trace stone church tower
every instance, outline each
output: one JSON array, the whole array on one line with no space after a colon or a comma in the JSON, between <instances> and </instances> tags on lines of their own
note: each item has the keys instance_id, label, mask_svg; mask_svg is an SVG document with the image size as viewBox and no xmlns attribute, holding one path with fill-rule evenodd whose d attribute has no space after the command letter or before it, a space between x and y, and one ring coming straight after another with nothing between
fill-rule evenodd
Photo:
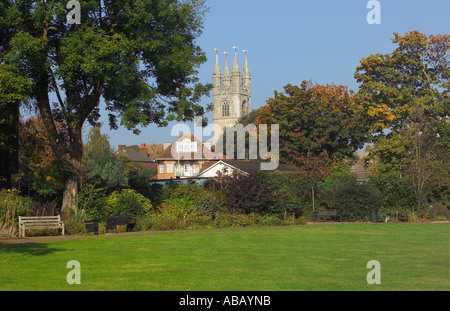
<instances>
[{"instance_id":1,"label":"stone church tower","mask_svg":"<svg viewBox=\"0 0 450 311\"><path fill-rule=\"evenodd\" d=\"M219 126L222 128L235 125L240 117L247 115L250 111L251 103L251 76L248 67L247 55L245 52L245 61L243 70L241 75L237 58L237 53L235 47L235 55L233 67L230 74L228 63L228 55L226 52L226 61L223 76L220 70L218 55L216 52L216 62L213 74L213 122L215 126ZM212 146L219 140L218 133L215 132L212 141Z\"/></svg>"}]
</instances>

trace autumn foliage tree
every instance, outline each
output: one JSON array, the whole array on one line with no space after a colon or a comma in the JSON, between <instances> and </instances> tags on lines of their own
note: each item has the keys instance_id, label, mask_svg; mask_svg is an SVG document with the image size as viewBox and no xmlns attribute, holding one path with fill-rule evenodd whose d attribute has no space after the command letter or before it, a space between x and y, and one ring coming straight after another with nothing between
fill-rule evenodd
<instances>
[{"instance_id":1,"label":"autumn foliage tree","mask_svg":"<svg viewBox=\"0 0 450 311\"><path fill-rule=\"evenodd\" d=\"M265 105L259 109L259 115L256 119L256 124L280 124L280 158L285 162L302 166L307 163L315 156L327 155L330 161L338 160L351 156L358 148L362 147L367 137L363 121L356 112L358 104L352 91L349 91L347 87L342 85L321 85L315 84L310 81L303 81L299 87L289 84L284 87L284 93L276 91L274 98L270 98Z\"/></svg>"},{"instance_id":2,"label":"autumn foliage tree","mask_svg":"<svg viewBox=\"0 0 450 311\"><path fill-rule=\"evenodd\" d=\"M282 162L297 165L300 175L311 183L312 197L314 199L314 190L313 185L330 174L331 167L339 161L347 157L352 157L354 152L363 145L367 138L367 133L364 120L360 119L357 109L359 104L353 92L343 85L320 85L304 80L300 86L296 86L289 84L284 87L284 93L275 91L275 96L267 101L267 104L259 109L259 115L256 119L256 124L279 124L280 132L280 158Z\"/></svg>"},{"instance_id":3,"label":"autumn foliage tree","mask_svg":"<svg viewBox=\"0 0 450 311\"><path fill-rule=\"evenodd\" d=\"M71 172L70 163L64 158L57 158L50 144L50 140L48 139L42 119L38 116L32 116L20 121L20 172L21 178L19 182L23 186L31 187L40 195L48 198L56 194L61 194L64 189L65 181ZM59 131L63 132L64 126L61 124L57 124Z\"/></svg>"},{"instance_id":4,"label":"autumn foliage tree","mask_svg":"<svg viewBox=\"0 0 450 311\"><path fill-rule=\"evenodd\" d=\"M360 84L359 93L361 104L361 114L365 115L370 129L371 146L371 157L376 160L378 170L382 172L394 171L409 175L416 196L417 208L422 209L424 217L429 195L443 185L443 193L448 192L449 166L449 142L450 80L450 35L433 35L427 36L417 31L411 31L402 36L395 32L392 41L397 46L393 52L388 54L376 54L362 59L355 73L355 77Z\"/></svg>"}]
</instances>

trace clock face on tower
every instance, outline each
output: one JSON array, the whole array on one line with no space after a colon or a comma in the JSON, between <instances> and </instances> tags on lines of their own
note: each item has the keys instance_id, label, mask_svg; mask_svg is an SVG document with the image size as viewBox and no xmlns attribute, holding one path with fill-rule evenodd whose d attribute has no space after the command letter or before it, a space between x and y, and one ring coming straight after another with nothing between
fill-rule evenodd
<instances>
[{"instance_id":1,"label":"clock face on tower","mask_svg":"<svg viewBox=\"0 0 450 311\"><path fill-rule=\"evenodd\" d=\"M225 99L228 97L228 93L225 91L224 90L221 94L221 96L224 100Z\"/></svg>"}]
</instances>

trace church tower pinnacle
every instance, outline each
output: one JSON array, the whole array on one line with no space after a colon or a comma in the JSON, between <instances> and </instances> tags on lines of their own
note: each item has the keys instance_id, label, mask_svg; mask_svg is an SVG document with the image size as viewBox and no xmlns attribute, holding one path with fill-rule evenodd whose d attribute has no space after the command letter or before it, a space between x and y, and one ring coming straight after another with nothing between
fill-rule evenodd
<instances>
[{"instance_id":1,"label":"church tower pinnacle","mask_svg":"<svg viewBox=\"0 0 450 311\"><path fill-rule=\"evenodd\" d=\"M223 86L230 86L231 84L231 77L229 68L228 63L228 52L224 52L226 56L226 60L224 72L223 77Z\"/></svg>"},{"instance_id":2,"label":"church tower pinnacle","mask_svg":"<svg viewBox=\"0 0 450 311\"><path fill-rule=\"evenodd\" d=\"M239 66L237 48L233 47L235 54L233 66L231 73L230 72L228 62L228 53L224 52L226 56L224 72L221 76L218 53L216 48L216 61L213 73L213 123L223 128L235 125L240 118L246 115L250 112L251 96L251 79L248 66L247 53L245 49L245 60L242 75ZM217 133L215 133L211 145L215 145L219 138Z\"/></svg>"},{"instance_id":3,"label":"church tower pinnacle","mask_svg":"<svg viewBox=\"0 0 450 311\"><path fill-rule=\"evenodd\" d=\"M247 54L247 50L243 50L243 51L245 54L245 59L243 71L242 76L242 85L244 89L250 90L251 82L251 75L249 71L248 64Z\"/></svg>"},{"instance_id":4,"label":"church tower pinnacle","mask_svg":"<svg viewBox=\"0 0 450 311\"><path fill-rule=\"evenodd\" d=\"M233 47L235 51L235 54L233 67L231 77L231 83L234 89L234 90L238 91L240 87L241 79L241 75L238 62L237 55L236 47Z\"/></svg>"},{"instance_id":5,"label":"church tower pinnacle","mask_svg":"<svg viewBox=\"0 0 450 311\"><path fill-rule=\"evenodd\" d=\"M220 70L218 54L218 49L215 49L216 53L216 62L213 74L213 85L216 86L220 87L221 85L222 75Z\"/></svg>"}]
</instances>

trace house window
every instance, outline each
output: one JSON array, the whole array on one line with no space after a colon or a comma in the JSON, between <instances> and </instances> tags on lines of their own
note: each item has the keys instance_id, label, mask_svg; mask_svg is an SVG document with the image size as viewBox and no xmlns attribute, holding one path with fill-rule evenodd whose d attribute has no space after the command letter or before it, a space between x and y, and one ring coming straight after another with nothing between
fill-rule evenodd
<instances>
[{"instance_id":1,"label":"house window","mask_svg":"<svg viewBox=\"0 0 450 311\"><path fill-rule=\"evenodd\" d=\"M189 162L185 162L187 163L184 163L184 174L185 176L189 176L191 175L190 171L191 167Z\"/></svg>"},{"instance_id":2,"label":"house window","mask_svg":"<svg viewBox=\"0 0 450 311\"><path fill-rule=\"evenodd\" d=\"M180 152L197 152L198 148L198 144L197 142L193 142L189 139L186 139L181 142L177 142L177 151Z\"/></svg>"},{"instance_id":3,"label":"house window","mask_svg":"<svg viewBox=\"0 0 450 311\"><path fill-rule=\"evenodd\" d=\"M173 163L167 163L167 173L173 173Z\"/></svg>"},{"instance_id":4,"label":"house window","mask_svg":"<svg viewBox=\"0 0 450 311\"><path fill-rule=\"evenodd\" d=\"M159 166L159 171L161 174L164 173L164 163L161 163Z\"/></svg>"},{"instance_id":5,"label":"house window","mask_svg":"<svg viewBox=\"0 0 450 311\"><path fill-rule=\"evenodd\" d=\"M222 107L222 116L225 117L229 117L230 115L230 107L228 102L223 102Z\"/></svg>"},{"instance_id":6,"label":"house window","mask_svg":"<svg viewBox=\"0 0 450 311\"><path fill-rule=\"evenodd\" d=\"M198 164L194 164L193 167L193 175L195 175L199 173L199 165Z\"/></svg>"}]
</instances>

